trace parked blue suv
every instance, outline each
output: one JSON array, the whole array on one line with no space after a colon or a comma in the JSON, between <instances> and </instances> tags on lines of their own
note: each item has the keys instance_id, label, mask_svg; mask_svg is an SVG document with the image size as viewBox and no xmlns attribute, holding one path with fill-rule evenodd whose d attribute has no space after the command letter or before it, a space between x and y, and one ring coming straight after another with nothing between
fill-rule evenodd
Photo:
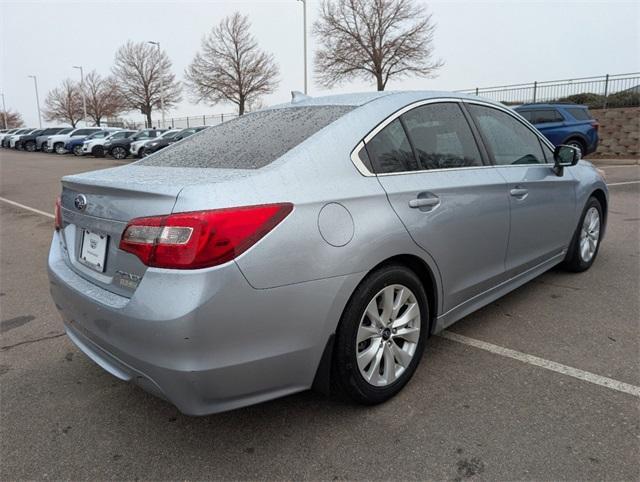
<instances>
[{"instance_id":1,"label":"parked blue suv","mask_svg":"<svg viewBox=\"0 0 640 482\"><path fill-rule=\"evenodd\" d=\"M598 122L594 120L586 106L575 104L567 104L537 103L535 104L523 104L514 109L538 129L541 133L555 145L567 144L581 149L583 157L596 151L598 143Z\"/></svg>"}]
</instances>

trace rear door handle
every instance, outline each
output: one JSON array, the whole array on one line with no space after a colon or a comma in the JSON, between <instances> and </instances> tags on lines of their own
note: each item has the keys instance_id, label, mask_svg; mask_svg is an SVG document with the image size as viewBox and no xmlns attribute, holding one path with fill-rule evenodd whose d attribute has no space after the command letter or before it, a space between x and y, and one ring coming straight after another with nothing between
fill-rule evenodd
<instances>
[{"instance_id":1,"label":"rear door handle","mask_svg":"<svg viewBox=\"0 0 640 482\"><path fill-rule=\"evenodd\" d=\"M432 207L437 206L440 202L439 198L435 197L430 197L428 198L421 198L413 199L409 201L409 207L414 208Z\"/></svg>"},{"instance_id":2,"label":"rear door handle","mask_svg":"<svg viewBox=\"0 0 640 482\"><path fill-rule=\"evenodd\" d=\"M517 188L515 188L511 189L510 192L511 196L523 199L528 195L528 189L515 187Z\"/></svg>"}]
</instances>

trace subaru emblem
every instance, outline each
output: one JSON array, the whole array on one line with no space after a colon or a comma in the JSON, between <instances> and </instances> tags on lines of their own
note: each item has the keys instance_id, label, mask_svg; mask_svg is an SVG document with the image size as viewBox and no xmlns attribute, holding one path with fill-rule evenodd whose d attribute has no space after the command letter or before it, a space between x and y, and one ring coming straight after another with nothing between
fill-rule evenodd
<instances>
[{"instance_id":1,"label":"subaru emblem","mask_svg":"<svg viewBox=\"0 0 640 482\"><path fill-rule=\"evenodd\" d=\"M85 195L81 194L80 194L75 197L74 204L76 208L80 211L83 211L86 207L87 203L87 199Z\"/></svg>"}]
</instances>

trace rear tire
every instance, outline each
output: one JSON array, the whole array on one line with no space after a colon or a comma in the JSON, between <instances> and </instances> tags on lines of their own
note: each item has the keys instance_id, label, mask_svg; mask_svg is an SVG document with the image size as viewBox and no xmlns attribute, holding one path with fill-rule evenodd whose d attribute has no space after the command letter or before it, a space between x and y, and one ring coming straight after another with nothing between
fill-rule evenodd
<instances>
[{"instance_id":1,"label":"rear tire","mask_svg":"<svg viewBox=\"0 0 640 482\"><path fill-rule=\"evenodd\" d=\"M601 203L594 197L590 197L586 204L568 250L567 255L562 264L563 269L573 272L583 272L590 268L597 256L599 250L602 233L603 219L603 213Z\"/></svg>"},{"instance_id":2,"label":"rear tire","mask_svg":"<svg viewBox=\"0 0 640 482\"><path fill-rule=\"evenodd\" d=\"M338 392L359 403L372 405L384 402L399 392L410 379L420 361L429 329L429 314L427 296L419 279L413 271L402 265L386 265L369 274L360 284L353 294L344 311L337 329L336 335L331 379Z\"/></svg>"},{"instance_id":3,"label":"rear tire","mask_svg":"<svg viewBox=\"0 0 640 482\"><path fill-rule=\"evenodd\" d=\"M109 154L115 159L120 160L122 160L126 158L128 154L127 150L123 147L119 146L115 146L117 147L112 148Z\"/></svg>"},{"instance_id":4,"label":"rear tire","mask_svg":"<svg viewBox=\"0 0 640 482\"><path fill-rule=\"evenodd\" d=\"M567 145L580 149L581 153L581 157L583 157L587 155L586 151L586 147L584 143L579 139L574 139L567 140L566 145Z\"/></svg>"},{"instance_id":5,"label":"rear tire","mask_svg":"<svg viewBox=\"0 0 640 482\"><path fill-rule=\"evenodd\" d=\"M95 157L104 157L105 155L103 146L96 146L92 148L91 154Z\"/></svg>"}]
</instances>

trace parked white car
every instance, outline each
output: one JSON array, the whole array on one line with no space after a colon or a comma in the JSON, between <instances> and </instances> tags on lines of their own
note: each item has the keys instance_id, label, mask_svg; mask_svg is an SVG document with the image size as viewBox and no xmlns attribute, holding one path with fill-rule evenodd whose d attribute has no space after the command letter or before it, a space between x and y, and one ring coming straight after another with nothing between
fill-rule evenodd
<instances>
[{"instance_id":1,"label":"parked white car","mask_svg":"<svg viewBox=\"0 0 640 482\"><path fill-rule=\"evenodd\" d=\"M98 157L104 157L104 150L103 146L107 140L110 140L126 138L137 132L132 130L119 130L108 136L104 138L87 140L83 144L82 149L82 153L85 155L89 154Z\"/></svg>"},{"instance_id":2,"label":"parked white car","mask_svg":"<svg viewBox=\"0 0 640 482\"><path fill-rule=\"evenodd\" d=\"M16 142L22 135L27 135L37 130L38 129L29 129L24 132L13 134L9 139L9 147L14 150Z\"/></svg>"},{"instance_id":3,"label":"parked white car","mask_svg":"<svg viewBox=\"0 0 640 482\"><path fill-rule=\"evenodd\" d=\"M0 134L0 143L4 140L5 136L7 138L11 137L14 133L18 132L21 129L15 128L14 128L1 133Z\"/></svg>"},{"instance_id":4,"label":"parked white car","mask_svg":"<svg viewBox=\"0 0 640 482\"><path fill-rule=\"evenodd\" d=\"M84 137L104 129L100 127L87 127L85 128L77 128L66 134L60 134L48 137L47 140L46 152L55 152L58 154L65 154L66 152L65 145L70 138L80 136Z\"/></svg>"},{"instance_id":5,"label":"parked white car","mask_svg":"<svg viewBox=\"0 0 640 482\"><path fill-rule=\"evenodd\" d=\"M183 129L171 129L164 132L160 135L155 138L142 139L137 141L132 142L129 149L130 153L133 157L143 157L144 147L147 143L163 138L170 138L174 136Z\"/></svg>"}]
</instances>

